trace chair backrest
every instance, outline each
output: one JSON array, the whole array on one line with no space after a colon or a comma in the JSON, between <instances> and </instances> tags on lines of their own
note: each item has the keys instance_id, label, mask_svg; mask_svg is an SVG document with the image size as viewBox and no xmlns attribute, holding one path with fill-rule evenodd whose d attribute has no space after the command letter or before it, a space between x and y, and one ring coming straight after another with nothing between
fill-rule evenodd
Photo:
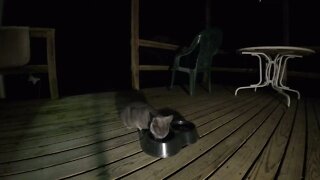
<instances>
[{"instance_id":1,"label":"chair backrest","mask_svg":"<svg viewBox=\"0 0 320 180\"><path fill-rule=\"evenodd\" d=\"M29 62L30 58L30 45L29 28L27 27L4 26L0 27L0 69L4 68L8 68L19 67L25 65Z\"/></svg>"},{"instance_id":2,"label":"chair backrest","mask_svg":"<svg viewBox=\"0 0 320 180\"><path fill-rule=\"evenodd\" d=\"M198 42L199 50L198 57L197 55L196 69L199 70L204 70L210 68L211 68L212 60L213 56L217 54L222 43L223 34L221 30L220 29L215 27L216 28L208 28L204 30L200 33L198 38L200 38Z\"/></svg>"}]
</instances>

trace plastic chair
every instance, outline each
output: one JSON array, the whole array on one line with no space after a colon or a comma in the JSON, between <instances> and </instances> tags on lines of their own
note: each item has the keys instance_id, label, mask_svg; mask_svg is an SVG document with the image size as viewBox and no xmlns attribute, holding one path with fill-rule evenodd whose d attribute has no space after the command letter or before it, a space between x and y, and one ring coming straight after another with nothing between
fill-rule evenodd
<instances>
[{"instance_id":1,"label":"plastic chair","mask_svg":"<svg viewBox=\"0 0 320 180\"><path fill-rule=\"evenodd\" d=\"M29 81L35 83L40 80L31 75L33 74L40 73L48 73L48 78L51 97L53 99L59 98L58 86L57 79L56 71L55 52L55 38L54 34L55 30L48 28L33 28L18 26L1 26L0 29L0 98L5 98L5 91L3 79L3 75L18 74L29 74ZM39 38L45 38L46 42L47 54L47 59L46 63L40 64L31 64L30 61L31 57L30 52L32 48L30 44L32 37Z\"/></svg>"},{"instance_id":2,"label":"plastic chair","mask_svg":"<svg viewBox=\"0 0 320 180\"><path fill-rule=\"evenodd\" d=\"M202 72L207 75L208 91L211 92L211 71L212 59L214 55L216 55L222 43L222 39L223 35L222 31L218 28L207 28L198 34L194 39L190 46L181 52L176 55L172 69L172 73L171 84L170 88L172 88L175 80L175 75L176 71L184 72L189 74L189 92L191 96L194 95L197 73Z\"/></svg>"},{"instance_id":3,"label":"plastic chair","mask_svg":"<svg viewBox=\"0 0 320 180\"><path fill-rule=\"evenodd\" d=\"M1 58L0 65L0 69L20 67L26 65L30 60L30 45L29 28L27 27L18 27L14 26L12 27L0 27L0 60Z\"/></svg>"}]
</instances>

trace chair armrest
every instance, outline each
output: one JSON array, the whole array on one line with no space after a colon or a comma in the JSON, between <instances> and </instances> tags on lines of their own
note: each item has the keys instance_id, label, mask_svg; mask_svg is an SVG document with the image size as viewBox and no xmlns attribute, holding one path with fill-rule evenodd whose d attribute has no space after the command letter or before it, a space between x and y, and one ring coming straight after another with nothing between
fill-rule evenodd
<instances>
[{"instance_id":1,"label":"chair armrest","mask_svg":"<svg viewBox=\"0 0 320 180\"><path fill-rule=\"evenodd\" d=\"M174 67L178 67L180 65L180 61L181 57L186 56L192 53L198 44L199 44L201 35L198 35L193 41L189 47L184 47L180 52L179 51L175 57L174 63Z\"/></svg>"},{"instance_id":2,"label":"chair armrest","mask_svg":"<svg viewBox=\"0 0 320 180\"><path fill-rule=\"evenodd\" d=\"M174 60L173 68L177 68L180 64L180 60L181 56L176 56Z\"/></svg>"},{"instance_id":3,"label":"chair armrest","mask_svg":"<svg viewBox=\"0 0 320 180\"><path fill-rule=\"evenodd\" d=\"M175 56L185 56L191 53L199 43L200 39L201 36L199 34L193 41L189 47L186 47L181 50L181 52L180 52Z\"/></svg>"}]
</instances>

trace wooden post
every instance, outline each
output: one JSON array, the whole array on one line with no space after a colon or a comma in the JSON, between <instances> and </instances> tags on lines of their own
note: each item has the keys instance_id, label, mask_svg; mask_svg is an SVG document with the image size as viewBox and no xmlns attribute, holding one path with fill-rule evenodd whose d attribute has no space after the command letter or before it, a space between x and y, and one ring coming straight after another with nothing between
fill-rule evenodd
<instances>
[{"instance_id":1,"label":"wooden post","mask_svg":"<svg viewBox=\"0 0 320 180\"><path fill-rule=\"evenodd\" d=\"M4 76L0 74L0 99L5 99L6 98L5 89Z\"/></svg>"},{"instance_id":2,"label":"wooden post","mask_svg":"<svg viewBox=\"0 0 320 180\"><path fill-rule=\"evenodd\" d=\"M4 99L6 96L5 91L4 76L0 74L0 99ZM2 22L3 8L4 0L0 0L0 26L2 26Z\"/></svg>"},{"instance_id":3,"label":"wooden post","mask_svg":"<svg viewBox=\"0 0 320 180\"><path fill-rule=\"evenodd\" d=\"M205 27L207 28L211 27L211 0L206 0L205 7L205 23L206 21ZM203 82L207 82L207 81L212 78L210 78L206 77L209 75L206 73L203 74L203 78L202 80Z\"/></svg>"},{"instance_id":4,"label":"wooden post","mask_svg":"<svg viewBox=\"0 0 320 180\"><path fill-rule=\"evenodd\" d=\"M206 21L206 26L207 28L211 26L211 0L206 0L206 4L205 11L206 15L205 13L206 17L205 15Z\"/></svg>"},{"instance_id":5,"label":"wooden post","mask_svg":"<svg viewBox=\"0 0 320 180\"><path fill-rule=\"evenodd\" d=\"M283 41L284 45L289 45L290 41L290 17L289 6L289 2L288 0L284 0L283 3Z\"/></svg>"},{"instance_id":6,"label":"wooden post","mask_svg":"<svg viewBox=\"0 0 320 180\"><path fill-rule=\"evenodd\" d=\"M4 0L0 0L0 26L2 26L2 22L3 10Z\"/></svg>"},{"instance_id":7,"label":"wooden post","mask_svg":"<svg viewBox=\"0 0 320 180\"><path fill-rule=\"evenodd\" d=\"M131 0L131 62L132 82L132 88L136 90L138 90L140 89L139 84L139 0Z\"/></svg>"},{"instance_id":8,"label":"wooden post","mask_svg":"<svg viewBox=\"0 0 320 180\"><path fill-rule=\"evenodd\" d=\"M49 29L51 30L48 30L46 35L47 53L48 72L49 85L50 89L51 99L55 99L59 98L58 88L57 79L56 67L55 54L55 30L53 29Z\"/></svg>"},{"instance_id":9,"label":"wooden post","mask_svg":"<svg viewBox=\"0 0 320 180\"><path fill-rule=\"evenodd\" d=\"M289 0L284 0L283 3L283 44L288 46L290 43L290 19L289 4ZM286 85L287 79L287 67L284 67L284 73L283 80L283 84Z\"/></svg>"},{"instance_id":10,"label":"wooden post","mask_svg":"<svg viewBox=\"0 0 320 180\"><path fill-rule=\"evenodd\" d=\"M4 79L3 75L0 74L0 99L3 98L5 98L5 93L4 82L3 77ZM4 0L0 0L0 26L2 26L2 22L3 8Z\"/></svg>"}]
</instances>

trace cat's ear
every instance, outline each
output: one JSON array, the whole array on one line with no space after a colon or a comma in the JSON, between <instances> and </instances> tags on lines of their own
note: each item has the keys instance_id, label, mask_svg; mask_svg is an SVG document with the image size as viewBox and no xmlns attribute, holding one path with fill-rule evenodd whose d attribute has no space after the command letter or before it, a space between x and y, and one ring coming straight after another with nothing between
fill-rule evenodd
<instances>
[{"instance_id":1,"label":"cat's ear","mask_svg":"<svg viewBox=\"0 0 320 180\"><path fill-rule=\"evenodd\" d=\"M163 120L168 124L170 124L173 119L173 115L171 115L163 117Z\"/></svg>"},{"instance_id":2,"label":"cat's ear","mask_svg":"<svg viewBox=\"0 0 320 180\"><path fill-rule=\"evenodd\" d=\"M169 115L169 116L156 117L152 118L151 126L163 128L168 127L173 119L173 115Z\"/></svg>"},{"instance_id":3,"label":"cat's ear","mask_svg":"<svg viewBox=\"0 0 320 180\"><path fill-rule=\"evenodd\" d=\"M154 117L150 125L150 130L153 135L157 138L161 139L165 137L166 137L169 132L169 130L170 124L173 119L173 115L169 115L171 116L158 117Z\"/></svg>"}]
</instances>

